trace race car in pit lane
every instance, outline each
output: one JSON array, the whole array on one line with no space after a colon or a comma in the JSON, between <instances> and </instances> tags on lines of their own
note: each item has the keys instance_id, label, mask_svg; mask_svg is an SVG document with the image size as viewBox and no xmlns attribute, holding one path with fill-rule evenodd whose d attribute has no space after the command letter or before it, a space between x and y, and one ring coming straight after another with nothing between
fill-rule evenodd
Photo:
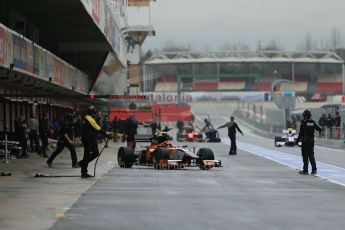
<instances>
[{"instance_id":1,"label":"race car in pit lane","mask_svg":"<svg viewBox=\"0 0 345 230\"><path fill-rule=\"evenodd\" d=\"M134 164L142 166L152 166L156 169L180 169L186 167L198 167L203 170L207 170L213 167L221 167L221 161L214 159L214 154L212 150L208 148L201 148L195 153L196 149L191 150L186 148L186 145L182 148L178 147L170 142L168 136L164 134L154 136L150 135L135 135L135 142L149 142L150 146L145 146L144 149L136 151L129 147L121 147L118 152L118 163L121 168L131 168Z\"/></svg>"},{"instance_id":2,"label":"race car in pit lane","mask_svg":"<svg viewBox=\"0 0 345 230\"><path fill-rule=\"evenodd\" d=\"M289 128L287 129L282 131L282 136L276 136L275 139L275 147L288 146L294 146L296 145L301 146L301 142L296 143L298 136L295 129Z\"/></svg>"},{"instance_id":3,"label":"race car in pit lane","mask_svg":"<svg viewBox=\"0 0 345 230\"><path fill-rule=\"evenodd\" d=\"M177 135L176 140L179 142L184 142L182 141L191 142L204 142L205 140L202 133L196 130L193 127L189 126L185 126L182 132L178 132Z\"/></svg>"}]
</instances>

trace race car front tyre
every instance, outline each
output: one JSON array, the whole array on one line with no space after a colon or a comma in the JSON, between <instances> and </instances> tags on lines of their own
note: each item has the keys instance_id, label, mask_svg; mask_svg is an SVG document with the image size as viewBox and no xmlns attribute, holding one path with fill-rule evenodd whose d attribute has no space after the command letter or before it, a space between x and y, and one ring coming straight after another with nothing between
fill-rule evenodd
<instances>
[{"instance_id":1,"label":"race car front tyre","mask_svg":"<svg viewBox=\"0 0 345 230\"><path fill-rule=\"evenodd\" d=\"M275 143L274 141L275 147L281 147L281 145L276 142L281 142L282 140L282 138L281 137L277 137L276 135L275 139Z\"/></svg>"},{"instance_id":2,"label":"race car front tyre","mask_svg":"<svg viewBox=\"0 0 345 230\"><path fill-rule=\"evenodd\" d=\"M131 168L136 160L135 154L133 149L128 147L121 147L118 152L118 156L117 157L118 163L121 168Z\"/></svg>"},{"instance_id":3,"label":"race car front tyre","mask_svg":"<svg viewBox=\"0 0 345 230\"><path fill-rule=\"evenodd\" d=\"M213 167L209 166L205 165L203 161L206 160L214 160L214 154L212 150L208 148L201 148L197 153L198 158L199 156L199 165L200 169L205 170L212 168Z\"/></svg>"},{"instance_id":4,"label":"race car front tyre","mask_svg":"<svg viewBox=\"0 0 345 230\"><path fill-rule=\"evenodd\" d=\"M154 168L156 169L160 169L162 168L161 161L162 160L169 160L169 155L166 149L162 148L156 148L153 153L152 158L153 158Z\"/></svg>"}]
</instances>

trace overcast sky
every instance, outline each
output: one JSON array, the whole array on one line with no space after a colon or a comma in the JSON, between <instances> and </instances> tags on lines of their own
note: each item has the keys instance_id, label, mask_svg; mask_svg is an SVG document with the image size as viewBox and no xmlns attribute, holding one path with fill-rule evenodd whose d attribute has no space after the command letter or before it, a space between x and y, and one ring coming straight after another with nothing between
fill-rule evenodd
<instances>
[{"instance_id":1,"label":"overcast sky","mask_svg":"<svg viewBox=\"0 0 345 230\"><path fill-rule=\"evenodd\" d=\"M252 49L256 49L257 44L260 39L264 45L273 39L278 40L285 50L296 50L297 44L303 42L307 32L310 32L312 36L317 42L329 39L332 28L337 28L344 38L345 33L345 0L158 0L152 3L151 11L152 23L156 31L156 37L148 38L144 44L144 50L150 49L159 48L173 41L178 44L189 44L194 48L203 50L207 47L216 50L226 42L231 44L241 42L249 45Z\"/></svg>"}]
</instances>

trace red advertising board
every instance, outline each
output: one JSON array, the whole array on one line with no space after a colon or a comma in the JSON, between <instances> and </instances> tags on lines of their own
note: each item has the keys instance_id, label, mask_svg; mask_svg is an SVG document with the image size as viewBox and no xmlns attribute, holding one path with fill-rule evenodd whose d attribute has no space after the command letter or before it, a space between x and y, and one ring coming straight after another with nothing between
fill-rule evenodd
<instances>
[{"instance_id":1,"label":"red advertising board","mask_svg":"<svg viewBox=\"0 0 345 230\"><path fill-rule=\"evenodd\" d=\"M3 27L0 27L0 64L4 64L4 47L5 41L4 43L5 37L5 31Z\"/></svg>"}]
</instances>

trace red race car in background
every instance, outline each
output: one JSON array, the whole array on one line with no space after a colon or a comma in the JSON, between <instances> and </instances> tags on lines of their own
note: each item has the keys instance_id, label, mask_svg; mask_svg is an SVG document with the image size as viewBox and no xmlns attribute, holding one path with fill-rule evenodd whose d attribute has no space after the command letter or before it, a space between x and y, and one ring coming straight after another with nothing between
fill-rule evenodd
<instances>
[{"instance_id":1,"label":"red race car in background","mask_svg":"<svg viewBox=\"0 0 345 230\"><path fill-rule=\"evenodd\" d=\"M178 131L176 140L179 142L184 142L182 141L191 142L204 142L205 140L202 133L201 132L194 129L194 127L190 126L185 126L182 132L179 132Z\"/></svg>"}]
</instances>

